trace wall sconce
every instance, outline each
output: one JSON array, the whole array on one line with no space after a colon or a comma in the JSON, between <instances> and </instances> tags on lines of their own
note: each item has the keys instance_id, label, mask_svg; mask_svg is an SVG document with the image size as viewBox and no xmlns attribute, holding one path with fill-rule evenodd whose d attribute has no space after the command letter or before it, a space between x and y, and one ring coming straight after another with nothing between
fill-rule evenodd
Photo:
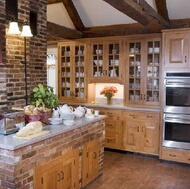
<instances>
[{"instance_id":1,"label":"wall sconce","mask_svg":"<svg viewBox=\"0 0 190 189\"><path fill-rule=\"evenodd\" d=\"M28 105L28 100L27 85L27 67L26 52L26 37L31 37L33 36L31 32L30 26L26 24L23 25L22 32L20 32L18 25L18 23L14 21L15 22L10 22L9 28L8 30L8 34L17 35L21 34L19 35L23 37L24 37L24 63L23 61L24 66L25 82L25 95L26 105Z\"/></svg>"}]
</instances>

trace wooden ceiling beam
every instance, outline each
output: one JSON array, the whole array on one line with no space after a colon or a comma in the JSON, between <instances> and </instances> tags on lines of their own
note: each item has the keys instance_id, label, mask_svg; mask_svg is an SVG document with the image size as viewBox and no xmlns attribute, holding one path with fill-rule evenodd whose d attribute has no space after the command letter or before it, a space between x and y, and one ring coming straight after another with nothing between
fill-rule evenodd
<instances>
[{"instance_id":1,"label":"wooden ceiling beam","mask_svg":"<svg viewBox=\"0 0 190 189\"><path fill-rule=\"evenodd\" d=\"M62 26L56 24L51 22L47 22L47 29L48 35L47 33L48 38L59 39L77 39L82 38L82 34L83 35L80 31L75 30Z\"/></svg>"},{"instance_id":2,"label":"wooden ceiling beam","mask_svg":"<svg viewBox=\"0 0 190 189\"><path fill-rule=\"evenodd\" d=\"M163 18L169 22L168 10L167 9L166 0L155 0L157 9L157 11Z\"/></svg>"},{"instance_id":3,"label":"wooden ceiling beam","mask_svg":"<svg viewBox=\"0 0 190 189\"><path fill-rule=\"evenodd\" d=\"M51 4L62 3L62 0L47 0L47 4Z\"/></svg>"},{"instance_id":4,"label":"wooden ceiling beam","mask_svg":"<svg viewBox=\"0 0 190 189\"><path fill-rule=\"evenodd\" d=\"M119 0L103 0L115 8L133 19L144 26L152 23L152 22L157 25L161 25L164 28L169 28L170 26L169 22L166 20L155 11L145 0L120 0L119 4L118 1Z\"/></svg>"},{"instance_id":5,"label":"wooden ceiling beam","mask_svg":"<svg viewBox=\"0 0 190 189\"><path fill-rule=\"evenodd\" d=\"M66 9L76 29L76 30L81 31L85 30L85 26L84 26L82 21L72 1L73 0L62 0L62 2Z\"/></svg>"}]
</instances>

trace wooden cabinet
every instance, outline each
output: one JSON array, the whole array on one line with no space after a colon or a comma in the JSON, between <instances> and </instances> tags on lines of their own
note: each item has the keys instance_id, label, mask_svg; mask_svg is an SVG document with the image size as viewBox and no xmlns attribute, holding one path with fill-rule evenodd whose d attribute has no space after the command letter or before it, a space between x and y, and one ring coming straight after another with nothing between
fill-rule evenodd
<instances>
[{"instance_id":1,"label":"wooden cabinet","mask_svg":"<svg viewBox=\"0 0 190 189\"><path fill-rule=\"evenodd\" d=\"M115 149L121 149L122 139L120 120L120 113L121 111L117 109L118 110L110 109L100 109L100 114L106 115L107 117L105 121L105 147Z\"/></svg>"},{"instance_id":2,"label":"wooden cabinet","mask_svg":"<svg viewBox=\"0 0 190 189\"><path fill-rule=\"evenodd\" d=\"M70 189L79 188L79 151L77 148L76 150L72 150L68 152L64 155L60 157L56 158L50 162L39 167L35 169L34 180L34 188L37 189L60 189L65 188Z\"/></svg>"},{"instance_id":3,"label":"wooden cabinet","mask_svg":"<svg viewBox=\"0 0 190 189\"><path fill-rule=\"evenodd\" d=\"M155 38L146 39L126 40L125 45L125 53L127 56L126 61L126 65L127 70L125 88L126 88L125 93L125 103L129 105L146 105L159 106L160 97L159 90L160 77L161 53L161 37L153 37Z\"/></svg>"},{"instance_id":4,"label":"wooden cabinet","mask_svg":"<svg viewBox=\"0 0 190 189\"><path fill-rule=\"evenodd\" d=\"M86 186L88 184L98 176L99 166L99 152L100 148L99 143L99 139L95 139L87 143L83 146L83 151L82 168L82 187Z\"/></svg>"},{"instance_id":5,"label":"wooden cabinet","mask_svg":"<svg viewBox=\"0 0 190 189\"><path fill-rule=\"evenodd\" d=\"M190 164L190 151L188 150L173 149L169 148L163 148L162 147L161 152L160 158L164 160L166 160L178 162L186 163Z\"/></svg>"},{"instance_id":6,"label":"wooden cabinet","mask_svg":"<svg viewBox=\"0 0 190 189\"><path fill-rule=\"evenodd\" d=\"M90 82L104 82L102 83L108 82L121 83L122 81L122 44L121 40L107 40L107 41L100 39L102 40L91 41L90 46L90 56L89 58L91 63L89 66L89 70L91 71L90 78Z\"/></svg>"},{"instance_id":7,"label":"wooden cabinet","mask_svg":"<svg viewBox=\"0 0 190 189\"><path fill-rule=\"evenodd\" d=\"M149 154L158 155L159 137L159 113L154 112L142 111L132 111L124 110L126 111L122 111L122 116L123 142L123 149L135 152L140 152Z\"/></svg>"},{"instance_id":8,"label":"wooden cabinet","mask_svg":"<svg viewBox=\"0 0 190 189\"><path fill-rule=\"evenodd\" d=\"M163 33L163 55L164 69L168 70L175 69L175 70L182 69L190 68L190 29L176 29L174 30L164 30Z\"/></svg>"},{"instance_id":9,"label":"wooden cabinet","mask_svg":"<svg viewBox=\"0 0 190 189\"><path fill-rule=\"evenodd\" d=\"M85 102L87 99L87 82L86 65L87 63L85 54L87 53L86 44L77 42L63 42L58 44L58 51L59 55L57 56L59 57L58 64L58 96L60 101L73 101L73 100L81 102Z\"/></svg>"}]
</instances>

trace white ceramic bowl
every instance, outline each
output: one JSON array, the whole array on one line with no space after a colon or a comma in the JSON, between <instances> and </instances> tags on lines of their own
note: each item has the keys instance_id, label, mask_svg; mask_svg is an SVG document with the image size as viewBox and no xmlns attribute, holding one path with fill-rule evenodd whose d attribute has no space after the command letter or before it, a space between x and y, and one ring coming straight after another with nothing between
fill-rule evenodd
<instances>
[{"instance_id":1,"label":"white ceramic bowl","mask_svg":"<svg viewBox=\"0 0 190 189\"><path fill-rule=\"evenodd\" d=\"M76 124L75 123L75 121L73 120L64 120L63 124L64 122L64 125L69 126Z\"/></svg>"},{"instance_id":2,"label":"white ceramic bowl","mask_svg":"<svg viewBox=\"0 0 190 189\"><path fill-rule=\"evenodd\" d=\"M76 116L72 113L67 114L69 113L65 114L61 114L60 117L65 120L73 120L75 117Z\"/></svg>"},{"instance_id":3,"label":"white ceramic bowl","mask_svg":"<svg viewBox=\"0 0 190 189\"><path fill-rule=\"evenodd\" d=\"M51 125L57 125L62 123L62 118L49 118L48 120Z\"/></svg>"}]
</instances>

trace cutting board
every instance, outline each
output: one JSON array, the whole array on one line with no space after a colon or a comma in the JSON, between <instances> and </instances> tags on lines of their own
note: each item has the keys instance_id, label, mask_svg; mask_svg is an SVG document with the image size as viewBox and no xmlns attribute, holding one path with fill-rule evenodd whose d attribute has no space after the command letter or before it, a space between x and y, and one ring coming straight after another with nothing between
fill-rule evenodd
<instances>
[{"instance_id":1,"label":"cutting board","mask_svg":"<svg viewBox=\"0 0 190 189\"><path fill-rule=\"evenodd\" d=\"M40 136L50 133L50 131L43 130L45 131L42 131L38 133L28 136L24 137L19 137L15 135L14 134L13 138L24 139L33 139Z\"/></svg>"}]
</instances>

